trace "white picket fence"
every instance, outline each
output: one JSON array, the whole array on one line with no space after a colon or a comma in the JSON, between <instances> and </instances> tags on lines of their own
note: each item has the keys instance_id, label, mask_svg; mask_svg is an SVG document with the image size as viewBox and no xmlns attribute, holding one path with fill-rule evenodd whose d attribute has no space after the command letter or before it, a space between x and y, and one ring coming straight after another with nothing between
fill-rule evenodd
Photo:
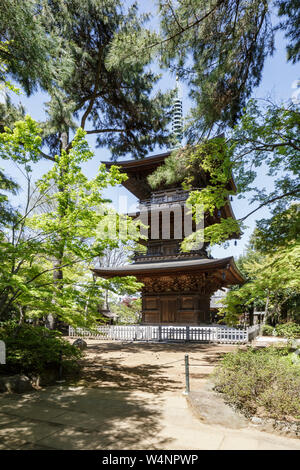
<instances>
[{"instance_id":1,"label":"white picket fence","mask_svg":"<svg viewBox=\"0 0 300 470\"><path fill-rule=\"evenodd\" d=\"M189 326L157 325L128 325L124 326L120 325L99 326L93 330L78 328L69 327L69 337L83 337L98 338L104 340L129 341L183 341L206 342L226 343L230 344L245 343L254 339L259 333L259 325L242 329L223 326Z\"/></svg>"}]
</instances>

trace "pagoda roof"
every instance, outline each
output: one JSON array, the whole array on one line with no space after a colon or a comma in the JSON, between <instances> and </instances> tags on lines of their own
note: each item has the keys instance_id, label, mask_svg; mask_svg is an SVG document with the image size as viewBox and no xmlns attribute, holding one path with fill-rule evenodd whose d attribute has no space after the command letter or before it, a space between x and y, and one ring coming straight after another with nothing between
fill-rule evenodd
<instances>
[{"instance_id":1,"label":"pagoda roof","mask_svg":"<svg viewBox=\"0 0 300 470\"><path fill-rule=\"evenodd\" d=\"M135 170L139 168L149 167L153 170L169 156L170 156L173 150L171 150L166 152L149 156L139 159L134 159L126 160L118 162L112 161L102 161L108 168L113 165L121 166L125 170Z\"/></svg>"},{"instance_id":2,"label":"pagoda roof","mask_svg":"<svg viewBox=\"0 0 300 470\"><path fill-rule=\"evenodd\" d=\"M153 155L139 159L124 160L119 162L111 161L104 161L102 162L108 170L112 165L116 165L120 167L122 171L128 175L128 179L121 184L139 199L147 199L153 190L150 187L147 181L147 176L154 172L157 167L164 163L165 159L170 156L173 151L172 150L159 154ZM237 189L233 177L232 177L229 182L230 189L236 192ZM140 178L136 176L140 174Z\"/></svg>"},{"instance_id":3,"label":"pagoda roof","mask_svg":"<svg viewBox=\"0 0 300 470\"><path fill-rule=\"evenodd\" d=\"M105 278L132 276L138 277L142 275L163 275L180 272L185 274L190 273L219 271L226 270L226 282L223 284L243 284L245 279L236 266L233 257L226 257L228 258L214 259L203 259L181 260L141 263L126 265L119 267L96 268L91 270L98 276Z\"/></svg>"},{"instance_id":4,"label":"pagoda roof","mask_svg":"<svg viewBox=\"0 0 300 470\"><path fill-rule=\"evenodd\" d=\"M163 164L165 159L172 153L169 151L164 153L150 156L139 159L134 159L117 162L107 161L103 162L108 170L112 165L116 165L122 169L120 170L128 175L128 179L121 184L140 200L149 198L151 196L152 190L146 178L160 165Z\"/></svg>"}]
</instances>

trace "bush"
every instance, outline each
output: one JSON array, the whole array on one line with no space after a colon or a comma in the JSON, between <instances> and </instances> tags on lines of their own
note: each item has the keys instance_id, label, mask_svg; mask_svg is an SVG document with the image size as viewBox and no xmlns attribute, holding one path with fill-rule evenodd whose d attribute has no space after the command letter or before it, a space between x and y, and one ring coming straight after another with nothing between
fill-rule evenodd
<instances>
[{"instance_id":1,"label":"bush","mask_svg":"<svg viewBox=\"0 0 300 470\"><path fill-rule=\"evenodd\" d=\"M263 325L262 330L262 335L265 336L272 336L274 333L274 327L273 327L269 325Z\"/></svg>"},{"instance_id":2,"label":"bush","mask_svg":"<svg viewBox=\"0 0 300 470\"><path fill-rule=\"evenodd\" d=\"M269 325L263 325L262 330L262 334L265 336L275 336L284 337L290 339L296 338L300 338L300 325L297 324L292 322L288 322L290 323L278 324L277 324L275 328Z\"/></svg>"},{"instance_id":3,"label":"bush","mask_svg":"<svg viewBox=\"0 0 300 470\"><path fill-rule=\"evenodd\" d=\"M214 374L215 388L219 392L223 393L226 401L242 411L248 416L256 415L280 419L300 419L300 368L299 364L293 364L291 356L287 348L281 349L271 347L261 350L256 350L252 349L245 351L240 350L234 353L228 353L217 368Z\"/></svg>"},{"instance_id":4,"label":"bush","mask_svg":"<svg viewBox=\"0 0 300 470\"><path fill-rule=\"evenodd\" d=\"M294 338L300 338L300 325L297 324L292 322L281 324L276 325L275 330L277 336L293 339Z\"/></svg>"},{"instance_id":5,"label":"bush","mask_svg":"<svg viewBox=\"0 0 300 470\"><path fill-rule=\"evenodd\" d=\"M13 322L0 323L0 340L4 341L6 345L6 365L1 367L0 372L5 375L19 373L24 373L30 375L40 374L47 370L58 370L61 360L65 370L74 367L77 361L81 356L81 352L67 341L62 338L60 332L42 327L34 326L26 324L18 325Z\"/></svg>"}]
</instances>

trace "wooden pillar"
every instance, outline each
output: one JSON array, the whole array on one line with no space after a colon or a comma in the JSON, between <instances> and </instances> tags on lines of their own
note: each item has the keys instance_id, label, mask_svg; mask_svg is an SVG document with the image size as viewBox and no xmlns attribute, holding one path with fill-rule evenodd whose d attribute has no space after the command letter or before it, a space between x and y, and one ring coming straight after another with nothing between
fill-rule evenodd
<instances>
[{"instance_id":1,"label":"wooden pillar","mask_svg":"<svg viewBox=\"0 0 300 470\"><path fill-rule=\"evenodd\" d=\"M205 294L200 294L198 297L197 301L198 305L198 323L210 323L210 296L209 294L203 295Z\"/></svg>"}]
</instances>

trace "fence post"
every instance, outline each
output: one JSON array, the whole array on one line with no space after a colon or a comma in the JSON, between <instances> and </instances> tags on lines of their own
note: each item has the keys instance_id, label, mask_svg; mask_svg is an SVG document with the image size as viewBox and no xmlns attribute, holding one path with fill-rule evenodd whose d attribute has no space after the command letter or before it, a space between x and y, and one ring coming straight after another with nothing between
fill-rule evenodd
<instances>
[{"instance_id":1,"label":"fence post","mask_svg":"<svg viewBox=\"0 0 300 470\"><path fill-rule=\"evenodd\" d=\"M186 341L190 341L190 327L188 326L186 326Z\"/></svg>"},{"instance_id":2,"label":"fence post","mask_svg":"<svg viewBox=\"0 0 300 470\"><path fill-rule=\"evenodd\" d=\"M162 341L162 329L161 325L158 325L158 341Z\"/></svg>"},{"instance_id":3,"label":"fence post","mask_svg":"<svg viewBox=\"0 0 300 470\"><path fill-rule=\"evenodd\" d=\"M219 342L220 333L219 335L220 328L218 327L216 327L215 338L214 337L215 342L219 343L217 342Z\"/></svg>"},{"instance_id":4,"label":"fence post","mask_svg":"<svg viewBox=\"0 0 300 470\"><path fill-rule=\"evenodd\" d=\"M248 344L249 340L249 329L247 326L246 331L246 341Z\"/></svg>"},{"instance_id":5,"label":"fence post","mask_svg":"<svg viewBox=\"0 0 300 470\"><path fill-rule=\"evenodd\" d=\"M185 378L186 388L184 394L184 395L188 395L190 391L189 374L189 357L186 353L185 358Z\"/></svg>"}]
</instances>

